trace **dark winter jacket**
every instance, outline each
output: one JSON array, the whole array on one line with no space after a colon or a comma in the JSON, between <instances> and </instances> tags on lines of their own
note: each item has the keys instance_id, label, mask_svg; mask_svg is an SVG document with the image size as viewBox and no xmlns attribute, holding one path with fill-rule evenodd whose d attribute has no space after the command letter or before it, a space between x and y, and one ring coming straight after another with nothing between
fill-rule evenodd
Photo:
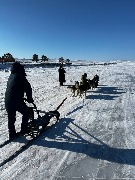
<instances>
[{"instance_id":1,"label":"dark winter jacket","mask_svg":"<svg viewBox=\"0 0 135 180\"><path fill-rule=\"evenodd\" d=\"M65 82L65 75L66 71L64 70L65 69L60 67L58 71L59 71L59 82Z\"/></svg>"},{"instance_id":2,"label":"dark winter jacket","mask_svg":"<svg viewBox=\"0 0 135 180\"><path fill-rule=\"evenodd\" d=\"M17 63L14 63L11 69L11 73L8 80L7 85L6 91L5 94L5 105L6 109L7 109L12 106L14 106L23 101L24 95L25 92L28 100L28 102L33 102L32 95L32 89L30 83L27 81L25 72L24 68L21 64Z\"/></svg>"}]
</instances>

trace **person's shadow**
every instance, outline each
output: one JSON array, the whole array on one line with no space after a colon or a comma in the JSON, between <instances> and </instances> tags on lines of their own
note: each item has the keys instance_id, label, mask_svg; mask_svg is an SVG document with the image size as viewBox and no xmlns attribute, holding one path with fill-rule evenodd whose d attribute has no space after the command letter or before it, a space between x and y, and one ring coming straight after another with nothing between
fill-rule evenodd
<instances>
[{"instance_id":1,"label":"person's shadow","mask_svg":"<svg viewBox=\"0 0 135 180\"><path fill-rule=\"evenodd\" d=\"M85 154L90 157L97 159L107 160L108 161L122 164L135 165L135 149L119 148L111 147L85 130L81 127L74 123L74 119L66 118L62 118L64 119L60 119L59 123L55 125L55 127L51 129L51 128L46 132L45 132L40 140L35 142L38 146L44 146L44 147L60 149L78 153L82 153ZM93 143L86 140L73 129L79 129L88 136L89 136L94 139L98 143ZM72 128L67 125L71 124Z\"/></svg>"}]
</instances>

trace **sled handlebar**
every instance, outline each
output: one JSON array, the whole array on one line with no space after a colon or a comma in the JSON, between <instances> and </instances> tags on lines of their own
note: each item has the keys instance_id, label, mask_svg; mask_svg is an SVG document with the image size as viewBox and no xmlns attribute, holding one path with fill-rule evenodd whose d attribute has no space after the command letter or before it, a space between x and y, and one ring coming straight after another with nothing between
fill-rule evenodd
<instances>
[{"instance_id":1,"label":"sled handlebar","mask_svg":"<svg viewBox=\"0 0 135 180\"><path fill-rule=\"evenodd\" d=\"M39 112L37 108L37 107L34 102L30 103L32 104L38 115L39 117ZM26 98L22 98L25 99L23 100L28 102Z\"/></svg>"},{"instance_id":2,"label":"sled handlebar","mask_svg":"<svg viewBox=\"0 0 135 180\"><path fill-rule=\"evenodd\" d=\"M38 117L40 117L39 113L39 109L38 111L37 107L33 101L32 104L33 105L35 110L36 110Z\"/></svg>"},{"instance_id":3,"label":"sled handlebar","mask_svg":"<svg viewBox=\"0 0 135 180\"><path fill-rule=\"evenodd\" d=\"M67 98L67 97L64 99L63 100L58 106L55 110L56 111L59 109ZM36 109L36 111L38 115L39 116L40 116L39 113L39 109L38 111L37 107L34 102L31 103L33 104L35 111ZM26 98L23 99L28 102Z\"/></svg>"}]
</instances>

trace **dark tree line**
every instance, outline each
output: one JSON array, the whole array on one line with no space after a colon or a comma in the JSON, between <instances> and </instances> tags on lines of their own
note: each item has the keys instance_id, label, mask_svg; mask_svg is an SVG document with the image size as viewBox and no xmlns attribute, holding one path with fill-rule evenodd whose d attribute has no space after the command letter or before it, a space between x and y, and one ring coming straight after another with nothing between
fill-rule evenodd
<instances>
[{"instance_id":1,"label":"dark tree line","mask_svg":"<svg viewBox=\"0 0 135 180\"><path fill-rule=\"evenodd\" d=\"M4 54L1 58L0 56L0 62L3 62L1 63L6 62L15 62L15 58L13 58L12 54L8 53ZM33 54L32 61L38 62L40 60L43 62L48 62L49 58L45 55L42 55L40 59L39 60L39 56L37 54ZM62 57L59 58L59 63L63 63L61 64L65 63L67 64L71 61L69 59L65 59Z\"/></svg>"},{"instance_id":2,"label":"dark tree line","mask_svg":"<svg viewBox=\"0 0 135 180\"><path fill-rule=\"evenodd\" d=\"M42 55L40 60L37 54L34 54L32 60L33 61L39 62L37 61L41 60L43 62L48 62L49 58L47 56L43 55ZM63 64L64 63L69 63L70 61L70 59L65 59L62 57L60 57L59 60L59 62Z\"/></svg>"},{"instance_id":3,"label":"dark tree line","mask_svg":"<svg viewBox=\"0 0 135 180\"><path fill-rule=\"evenodd\" d=\"M62 57L60 57L59 60L60 63L69 63L70 61L70 59L66 59L66 60Z\"/></svg>"},{"instance_id":4,"label":"dark tree line","mask_svg":"<svg viewBox=\"0 0 135 180\"><path fill-rule=\"evenodd\" d=\"M49 59L47 56L43 55L42 55L40 60L44 62L48 62L48 58ZM37 54L34 54L32 60L33 61L34 61L38 62L39 60L39 58Z\"/></svg>"},{"instance_id":5,"label":"dark tree line","mask_svg":"<svg viewBox=\"0 0 135 180\"><path fill-rule=\"evenodd\" d=\"M13 58L12 54L8 53L4 54L1 58L0 56L0 62L3 62L1 63L6 62L15 62L15 58Z\"/></svg>"}]
</instances>

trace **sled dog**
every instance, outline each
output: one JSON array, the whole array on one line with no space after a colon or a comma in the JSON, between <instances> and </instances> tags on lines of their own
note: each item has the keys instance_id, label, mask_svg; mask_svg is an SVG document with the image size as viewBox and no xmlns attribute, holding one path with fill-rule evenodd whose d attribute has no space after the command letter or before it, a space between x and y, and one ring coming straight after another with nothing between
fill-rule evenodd
<instances>
[{"instance_id":1,"label":"sled dog","mask_svg":"<svg viewBox=\"0 0 135 180\"><path fill-rule=\"evenodd\" d=\"M85 97L86 97L86 93L87 89L85 85L81 84L80 86L79 81L75 81L75 86L74 84L71 88L70 86L71 90L72 94L73 92L73 96L77 96L82 97L82 94L85 93Z\"/></svg>"}]
</instances>

